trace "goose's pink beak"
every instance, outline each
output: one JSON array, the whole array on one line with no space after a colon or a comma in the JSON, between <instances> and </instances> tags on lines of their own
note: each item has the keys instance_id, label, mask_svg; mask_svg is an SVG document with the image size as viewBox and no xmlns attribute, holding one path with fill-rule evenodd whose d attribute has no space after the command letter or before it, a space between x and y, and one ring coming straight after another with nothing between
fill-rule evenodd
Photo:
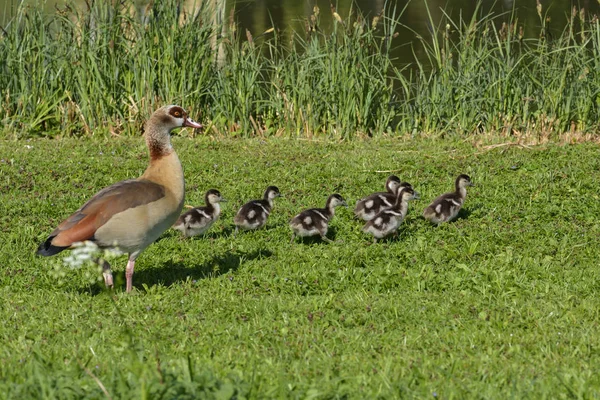
<instances>
[{"instance_id":1,"label":"goose's pink beak","mask_svg":"<svg viewBox=\"0 0 600 400\"><path fill-rule=\"evenodd\" d=\"M203 125L196 122L191 119L186 117L183 124L184 127L201 128L203 127Z\"/></svg>"}]
</instances>

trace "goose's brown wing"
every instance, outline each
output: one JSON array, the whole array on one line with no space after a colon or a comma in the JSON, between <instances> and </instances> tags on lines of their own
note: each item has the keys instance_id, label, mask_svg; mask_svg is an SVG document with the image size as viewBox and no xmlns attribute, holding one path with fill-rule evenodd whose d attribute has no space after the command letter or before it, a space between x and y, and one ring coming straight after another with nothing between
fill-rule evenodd
<instances>
[{"instance_id":1,"label":"goose's brown wing","mask_svg":"<svg viewBox=\"0 0 600 400\"><path fill-rule=\"evenodd\" d=\"M162 185L146 180L128 180L119 182L101 190L73 214L66 219L52 232L47 240L38 247L38 254L45 255L51 255L69 247L74 243L89 240L93 240L95 232L115 215L128 209L156 201L165 196L165 189Z\"/></svg>"}]
</instances>

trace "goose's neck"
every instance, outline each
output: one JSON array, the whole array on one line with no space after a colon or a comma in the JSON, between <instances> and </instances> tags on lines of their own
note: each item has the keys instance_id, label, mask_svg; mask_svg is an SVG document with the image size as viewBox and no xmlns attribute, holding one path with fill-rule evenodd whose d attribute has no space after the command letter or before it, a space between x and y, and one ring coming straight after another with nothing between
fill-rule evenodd
<instances>
[{"instance_id":1,"label":"goose's neck","mask_svg":"<svg viewBox=\"0 0 600 400\"><path fill-rule=\"evenodd\" d=\"M170 191L177 200L179 200L182 207L185 191L185 185L183 171L181 163L171 144L170 137L170 129L165 127L159 116L153 115L146 124L145 131L145 139L150 155L150 161L148 167L140 179L147 179L160 184Z\"/></svg>"},{"instance_id":2,"label":"goose's neck","mask_svg":"<svg viewBox=\"0 0 600 400\"><path fill-rule=\"evenodd\" d=\"M466 187L457 187L456 192L460 197L463 201L465 199L467 194Z\"/></svg>"},{"instance_id":3,"label":"goose's neck","mask_svg":"<svg viewBox=\"0 0 600 400\"><path fill-rule=\"evenodd\" d=\"M167 188L170 189L178 194L184 194L184 176L182 166L176 152L172 151L168 154L156 159L151 159L149 164L142 176L139 178L152 181L161 184Z\"/></svg>"},{"instance_id":4,"label":"goose's neck","mask_svg":"<svg viewBox=\"0 0 600 400\"><path fill-rule=\"evenodd\" d=\"M211 208L212 206L212 214L216 216L218 216L219 215L221 210L220 205L219 203L210 204Z\"/></svg>"},{"instance_id":5,"label":"goose's neck","mask_svg":"<svg viewBox=\"0 0 600 400\"><path fill-rule=\"evenodd\" d=\"M154 120L158 117L154 116L148 121L145 130L145 138L147 146L149 150L151 160L155 160L167 156L173 152L173 148L170 141L170 129L161 127L159 122Z\"/></svg>"}]
</instances>

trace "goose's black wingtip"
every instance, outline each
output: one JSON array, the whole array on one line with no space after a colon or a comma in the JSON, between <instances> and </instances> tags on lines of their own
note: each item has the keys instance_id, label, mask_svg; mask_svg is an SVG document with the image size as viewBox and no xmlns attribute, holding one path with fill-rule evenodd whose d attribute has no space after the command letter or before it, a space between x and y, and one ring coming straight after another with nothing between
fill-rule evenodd
<instances>
[{"instance_id":1,"label":"goose's black wingtip","mask_svg":"<svg viewBox=\"0 0 600 400\"><path fill-rule=\"evenodd\" d=\"M56 254L68 248L69 247L64 247L56 246L52 245L51 242L54 237L55 236L51 236L45 241L40 244L36 252L37 255L46 256L51 256Z\"/></svg>"}]
</instances>

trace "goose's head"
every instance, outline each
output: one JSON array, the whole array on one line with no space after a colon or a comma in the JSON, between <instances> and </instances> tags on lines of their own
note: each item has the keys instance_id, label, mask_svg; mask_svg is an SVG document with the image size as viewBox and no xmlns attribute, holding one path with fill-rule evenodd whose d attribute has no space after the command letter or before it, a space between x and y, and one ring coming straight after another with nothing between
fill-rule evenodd
<instances>
[{"instance_id":1,"label":"goose's head","mask_svg":"<svg viewBox=\"0 0 600 400\"><path fill-rule=\"evenodd\" d=\"M182 107L175 105L168 105L160 108L154 112L148 121L145 126L145 136L152 160L159 159L170 154L173 150L170 141L170 133L173 129L185 126L195 128L200 128L203 126L197 123L190 118Z\"/></svg>"},{"instance_id":2,"label":"goose's head","mask_svg":"<svg viewBox=\"0 0 600 400\"><path fill-rule=\"evenodd\" d=\"M173 129L181 127L202 128L202 125L191 119L183 108L177 105L167 105L155 111L150 120L155 124L157 124L170 131Z\"/></svg>"}]
</instances>

